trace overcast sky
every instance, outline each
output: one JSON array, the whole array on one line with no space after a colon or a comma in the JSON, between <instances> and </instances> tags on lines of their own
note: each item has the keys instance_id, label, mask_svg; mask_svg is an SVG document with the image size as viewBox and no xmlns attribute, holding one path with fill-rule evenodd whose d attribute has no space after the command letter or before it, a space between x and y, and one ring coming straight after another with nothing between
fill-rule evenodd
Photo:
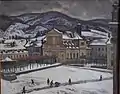
<instances>
[{"instance_id":1,"label":"overcast sky","mask_svg":"<svg viewBox=\"0 0 120 94\"><path fill-rule=\"evenodd\" d=\"M111 17L112 5L113 1L116 1L114 0L38 0L30 1L32 0L26 1L22 1L18 0L20 1L0 1L0 14L15 15L21 14L22 13L39 12L39 13L49 11L58 11L64 13L73 17L84 19L89 19L99 17L109 18Z\"/></svg>"}]
</instances>

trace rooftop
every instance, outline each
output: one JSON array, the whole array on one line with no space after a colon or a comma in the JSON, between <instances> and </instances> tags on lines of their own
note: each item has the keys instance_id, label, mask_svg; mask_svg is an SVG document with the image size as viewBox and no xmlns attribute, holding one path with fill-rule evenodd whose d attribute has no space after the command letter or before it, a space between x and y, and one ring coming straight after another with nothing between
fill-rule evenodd
<instances>
[{"instance_id":1,"label":"rooftop","mask_svg":"<svg viewBox=\"0 0 120 94\"><path fill-rule=\"evenodd\" d=\"M97 39L99 40L94 40L89 44L92 45L96 46L99 45L103 46L101 45L105 46L106 45L107 39Z\"/></svg>"},{"instance_id":2,"label":"rooftop","mask_svg":"<svg viewBox=\"0 0 120 94\"><path fill-rule=\"evenodd\" d=\"M109 22L109 24L113 24L118 25L120 23L116 22Z\"/></svg>"},{"instance_id":3,"label":"rooftop","mask_svg":"<svg viewBox=\"0 0 120 94\"><path fill-rule=\"evenodd\" d=\"M101 38L106 38L107 36L107 32L106 34L104 33L98 32L100 31L92 30L91 32L89 31L83 31L81 32L82 36L88 37Z\"/></svg>"},{"instance_id":4,"label":"rooftop","mask_svg":"<svg viewBox=\"0 0 120 94\"><path fill-rule=\"evenodd\" d=\"M11 61L13 61L11 58L7 57L6 58L2 60L2 62Z\"/></svg>"},{"instance_id":5,"label":"rooftop","mask_svg":"<svg viewBox=\"0 0 120 94\"><path fill-rule=\"evenodd\" d=\"M65 39L82 39L82 37L80 37L78 33L74 32L74 36L72 37L68 36L68 34L67 36L68 31L66 31L67 33L63 34L62 38Z\"/></svg>"},{"instance_id":6,"label":"rooftop","mask_svg":"<svg viewBox=\"0 0 120 94\"><path fill-rule=\"evenodd\" d=\"M5 40L5 42L4 44L0 44L0 48L1 52L3 50L20 50L21 49L22 50L27 48L24 47L25 41L17 40ZM7 46L5 43L11 43L12 42L15 41L16 45L12 47L11 46Z\"/></svg>"},{"instance_id":7,"label":"rooftop","mask_svg":"<svg viewBox=\"0 0 120 94\"><path fill-rule=\"evenodd\" d=\"M9 39L11 40L5 40L4 44L5 43L11 43L16 41L13 39Z\"/></svg>"}]
</instances>

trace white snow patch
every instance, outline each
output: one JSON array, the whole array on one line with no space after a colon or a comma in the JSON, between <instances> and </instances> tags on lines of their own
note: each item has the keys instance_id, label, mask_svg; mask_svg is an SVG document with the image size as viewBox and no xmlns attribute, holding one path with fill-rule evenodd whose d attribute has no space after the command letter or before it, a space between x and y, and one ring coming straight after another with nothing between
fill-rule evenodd
<instances>
[{"instance_id":1,"label":"white snow patch","mask_svg":"<svg viewBox=\"0 0 120 94\"><path fill-rule=\"evenodd\" d=\"M29 88L30 89L46 86L47 86L46 82L47 78L54 81L54 82L57 81L61 83L66 82L68 82L68 79L71 78L73 82L74 81L83 80L95 79L99 79L99 76L102 75L104 79L104 77L110 77L113 75L111 74L102 72L98 72L90 70L81 69L72 67L61 66L59 67L53 68L45 70L39 71L34 72L26 74L23 74L17 77L19 78L15 80L11 82L10 82L3 80L2 81L2 89L3 94L10 94L11 91L11 94L16 94L16 93L21 91L24 85L28 91ZM113 88L112 87L112 80L108 80L110 81L104 81L91 83L83 84L68 86L63 86L56 88L49 89L37 91L34 91L28 94L64 94L66 91L66 94L81 94L81 92L87 94L94 91L95 94L111 94ZM35 86L31 85L31 80L32 78L35 82ZM58 91L59 91L59 93L55 93Z\"/></svg>"}]
</instances>

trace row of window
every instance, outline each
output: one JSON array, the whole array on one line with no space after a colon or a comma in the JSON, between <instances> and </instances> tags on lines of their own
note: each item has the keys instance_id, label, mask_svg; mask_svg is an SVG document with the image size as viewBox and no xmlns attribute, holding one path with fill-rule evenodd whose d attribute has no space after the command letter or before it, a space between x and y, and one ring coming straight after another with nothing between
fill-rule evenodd
<instances>
[{"instance_id":1,"label":"row of window","mask_svg":"<svg viewBox=\"0 0 120 94\"><path fill-rule=\"evenodd\" d=\"M104 48L92 48L92 50L103 51L107 50Z\"/></svg>"},{"instance_id":2,"label":"row of window","mask_svg":"<svg viewBox=\"0 0 120 94\"><path fill-rule=\"evenodd\" d=\"M8 57L12 59L19 58L24 58L28 56L27 54L20 54L16 55L9 55Z\"/></svg>"},{"instance_id":3,"label":"row of window","mask_svg":"<svg viewBox=\"0 0 120 94\"><path fill-rule=\"evenodd\" d=\"M83 46L85 45L85 42L81 42L80 45ZM69 43L72 43L77 44L73 41L71 42ZM68 43L68 41L64 41L64 43Z\"/></svg>"},{"instance_id":4,"label":"row of window","mask_svg":"<svg viewBox=\"0 0 120 94\"><path fill-rule=\"evenodd\" d=\"M67 57L65 58L72 59L79 58L79 54L77 53L67 53Z\"/></svg>"},{"instance_id":5,"label":"row of window","mask_svg":"<svg viewBox=\"0 0 120 94\"><path fill-rule=\"evenodd\" d=\"M24 52L24 50L20 50L22 51L10 51L11 52L13 53L17 52L18 53ZM0 51L0 53L9 53L9 52L9 51L7 51L3 50L4 51Z\"/></svg>"}]
</instances>

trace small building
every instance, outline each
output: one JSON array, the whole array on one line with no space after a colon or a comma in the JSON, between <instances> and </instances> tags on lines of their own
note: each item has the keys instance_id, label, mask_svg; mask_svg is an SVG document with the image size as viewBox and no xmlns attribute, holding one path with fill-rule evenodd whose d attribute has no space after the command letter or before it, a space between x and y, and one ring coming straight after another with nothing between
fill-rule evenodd
<instances>
[{"instance_id":1,"label":"small building","mask_svg":"<svg viewBox=\"0 0 120 94\"><path fill-rule=\"evenodd\" d=\"M29 56L39 56L43 55L43 51L42 48L43 41L45 38L45 36L42 36L44 37L35 38L28 41L25 46L28 52Z\"/></svg>"},{"instance_id":2,"label":"small building","mask_svg":"<svg viewBox=\"0 0 120 94\"><path fill-rule=\"evenodd\" d=\"M14 60L15 60L28 57L28 52L24 46L22 41L21 43L21 40L16 40L10 39L12 40L5 40L4 43L0 43L0 58L2 59L6 57L8 57Z\"/></svg>"},{"instance_id":3,"label":"small building","mask_svg":"<svg viewBox=\"0 0 120 94\"><path fill-rule=\"evenodd\" d=\"M96 39L98 40L94 40L90 43L89 47L90 45L91 51L90 59L91 61L89 62L93 63L106 64L107 62L107 46L106 45L107 39Z\"/></svg>"}]
</instances>

